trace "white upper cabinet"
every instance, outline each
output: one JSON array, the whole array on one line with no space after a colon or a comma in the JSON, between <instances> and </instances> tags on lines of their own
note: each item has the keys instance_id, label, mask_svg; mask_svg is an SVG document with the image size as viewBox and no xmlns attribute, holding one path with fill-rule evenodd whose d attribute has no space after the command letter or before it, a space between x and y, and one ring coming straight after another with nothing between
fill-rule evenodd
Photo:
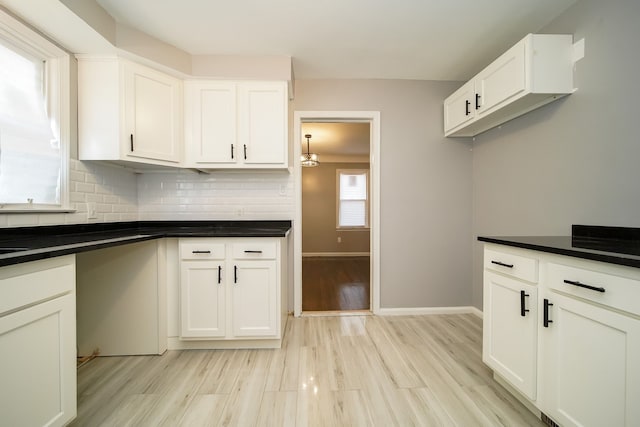
<instances>
[{"instance_id":1,"label":"white upper cabinet","mask_svg":"<svg viewBox=\"0 0 640 427\"><path fill-rule=\"evenodd\" d=\"M185 84L185 129L186 167L206 169L243 168L288 168L288 106L286 82L254 82L188 81Z\"/></svg>"},{"instance_id":2,"label":"white upper cabinet","mask_svg":"<svg viewBox=\"0 0 640 427\"><path fill-rule=\"evenodd\" d=\"M474 97L475 90L474 81L469 81L446 99L444 105L445 129L453 129L475 118L475 107L471 105L471 101Z\"/></svg>"},{"instance_id":3,"label":"white upper cabinet","mask_svg":"<svg viewBox=\"0 0 640 427\"><path fill-rule=\"evenodd\" d=\"M153 69L116 57L78 56L78 103L79 155L80 160L98 160L119 161L168 166L179 166L182 159L182 81Z\"/></svg>"},{"instance_id":4,"label":"white upper cabinet","mask_svg":"<svg viewBox=\"0 0 640 427\"><path fill-rule=\"evenodd\" d=\"M474 136L532 110L573 92L572 35L562 35L530 34L498 58L444 101L444 124L445 136Z\"/></svg>"}]
</instances>

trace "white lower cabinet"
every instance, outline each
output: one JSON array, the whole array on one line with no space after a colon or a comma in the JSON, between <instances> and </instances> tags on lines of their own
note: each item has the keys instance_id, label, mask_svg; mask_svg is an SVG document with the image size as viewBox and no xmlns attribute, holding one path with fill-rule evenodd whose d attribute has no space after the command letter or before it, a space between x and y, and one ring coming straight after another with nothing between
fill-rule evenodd
<instances>
[{"instance_id":1,"label":"white lower cabinet","mask_svg":"<svg viewBox=\"0 0 640 427\"><path fill-rule=\"evenodd\" d=\"M179 241L180 259L180 340L240 340L269 339L280 340L286 320L286 290L281 283L283 242L278 238L242 238L236 239L214 238L186 238Z\"/></svg>"},{"instance_id":2,"label":"white lower cabinet","mask_svg":"<svg viewBox=\"0 0 640 427\"><path fill-rule=\"evenodd\" d=\"M640 320L559 293L548 292L542 302L547 314L548 322L541 327L542 351L541 409L561 426L640 426Z\"/></svg>"},{"instance_id":3,"label":"white lower cabinet","mask_svg":"<svg viewBox=\"0 0 640 427\"><path fill-rule=\"evenodd\" d=\"M483 360L530 403L561 426L640 426L640 310L640 269L619 266L540 252L487 244L485 248ZM531 277L531 263L527 268L527 259L539 264L540 275L537 286L523 281L521 277Z\"/></svg>"},{"instance_id":4,"label":"white lower cabinet","mask_svg":"<svg viewBox=\"0 0 640 427\"><path fill-rule=\"evenodd\" d=\"M278 319L276 261L237 261L233 262L234 280L231 289L231 299L233 335L237 337L266 336L276 336Z\"/></svg>"},{"instance_id":5,"label":"white lower cabinet","mask_svg":"<svg viewBox=\"0 0 640 427\"><path fill-rule=\"evenodd\" d=\"M225 289L225 281L222 274L223 262L217 261L182 261L180 276L181 287L180 291L181 305L181 337L188 338L225 337L226 333L225 316L226 312Z\"/></svg>"},{"instance_id":6,"label":"white lower cabinet","mask_svg":"<svg viewBox=\"0 0 640 427\"><path fill-rule=\"evenodd\" d=\"M73 255L3 267L0 271L0 293L5 296L0 304L0 352L2 359L0 366L0 377L4 386L0 388L0 424L10 426L63 426L73 419L76 415L75 277L75 259Z\"/></svg>"},{"instance_id":7,"label":"white lower cabinet","mask_svg":"<svg viewBox=\"0 0 640 427\"><path fill-rule=\"evenodd\" d=\"M483 359L485 363L497 372L530 399L536 399L537 349L537 286L490 272L486 272L484 280L486 314L484 318L484 334Z\"/></svg>"}]
</instances>

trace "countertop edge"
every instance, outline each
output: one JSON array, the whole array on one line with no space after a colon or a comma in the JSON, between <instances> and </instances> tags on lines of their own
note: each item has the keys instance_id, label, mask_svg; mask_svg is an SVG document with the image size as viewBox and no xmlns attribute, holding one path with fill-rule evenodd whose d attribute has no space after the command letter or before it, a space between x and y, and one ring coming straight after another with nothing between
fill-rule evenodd
<instances>
[{"instance_id":1,"label":"countertop edge","mask_svg":"<svg viewBox=\"0 0 640 427\"><path fill-rule=\"evenodd\" d=\"M640 259L629 255L610 252L605 252L576 248L563 248L533 243L529 243L520 241L512 240L508 237L498 237L478 236L476 240L484 242L498 244L549 253L596 261L625 266L640 268ZM521 239L524 237L518 237Z\"/></svg>"},{"instance_id":2,"label":"countertop edge","mask_svg":"<svg viewBox=\"0 0 640 427\"><path fill-rule=\"evenodd\" d=\"M104 239L94 239L67 244L47 246L0 255L0 267L18 264L72 254L158 239L169 238L284 238L289 235L291 228L291 221L246 221L247 231L243 231L243 226L238 222L233 222L233 226L226 230L203 230L197 228L202 226L202 221L193 222L193 231L188 231L189 225L185 226L185 222L178 223L182 230L171 229L176 226L174 222L160 222L155 230L149 226L149 222L138 222L142 227L129 228L125 226L118 236L108 236L109 232L118 231L112 227L115 223L107 223L108 229L104 230L106 234ZM260 230L251 229L257 222L264 228ZM273 226L264 225L273 222ZM13 246L20 246L19 241Z\"/></svg>"}]
</instances>

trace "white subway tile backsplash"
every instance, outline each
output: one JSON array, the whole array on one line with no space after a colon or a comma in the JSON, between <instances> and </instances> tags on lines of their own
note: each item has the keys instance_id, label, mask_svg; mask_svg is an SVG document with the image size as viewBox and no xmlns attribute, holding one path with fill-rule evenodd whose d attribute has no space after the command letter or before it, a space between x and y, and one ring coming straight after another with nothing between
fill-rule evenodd
<instances>
[{"instance_id":1,"label":"white subway tile backsplash","mask_svg":"<svg viewBox=\"0 0 640 427\"><path fill-rule=\"evenodd\" d=\"M4 227L144 220L174 220L293 219L295 209L293 176L285 171L224 171L202 174L185 171L138 174L128 169L101 163L70 160L70 204L75 211L70 213L22 214L0 214L0 227ZM89 220L87 216L87 203L96 203L97 218Z\"/></svg>"},{"instance_id":2,"label":"white subway tile backsplash","mask_svg":"<svg viewBox=\"0 0 640 427\"><path fill-rule=\"evenodd\" d=\"M233 172L220 171L207 175L187 173L171 174L151 174L138 176L138 206L140 219L292 219L294 215L293 178L288 172L257 171L245 172ZM281 187L285 189L285 195L280 194Z\"/></svg>"}]
</instances>

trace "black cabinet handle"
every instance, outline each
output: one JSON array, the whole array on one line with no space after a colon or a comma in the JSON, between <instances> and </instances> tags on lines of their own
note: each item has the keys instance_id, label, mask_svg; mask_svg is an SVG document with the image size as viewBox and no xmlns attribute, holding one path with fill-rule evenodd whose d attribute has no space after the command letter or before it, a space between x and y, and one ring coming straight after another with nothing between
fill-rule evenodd
<instances>
[{"instance_id":1,"label":"black cabinet handle","mask_svg":"<svg viewBox=\"0 0 640 427\"><path fill-rule=\"evenodd\" d=\"M466 100L465 103L465 116L471 115L470 114L470 108L469 110L470 105L470 101L468 100Z\"/></svg>"},{"instance_id":2,"label":"black cabinet handle","mask_svg":"<svg viewBox=\"0 0 640 427\"><path fill-rule=\"evenodd\" d=\"M234 146L235 145L231 144L231 159L234 159Z\"/></svg>"},{"instance_id":3,"label":"black cabinet handle","mask_svg":"<svg viewBox=\"0 0 640 427\"><path fill-rule=\"evenodd\" d=\"M248 145L244 144L244 160L248 159L247 158L247 146Z\"/></svg>"},{"instance_id":4,"label":"black cabinet handle","mask_svg":"<svg viewBox=\"0 0 640 427\"><path fill-rule=\"evenodd\" d=\"M481 96L479 94L475 94L475 108L477 111L480 107L480 102L479 104L480 98Z\"/></svg>"},{"instance_id":5,"label":"black cabinet handle","mask_svg":"<svg viewBox=\"0 0 640 427\"><path fill-rule=\"evenodd\" d=\"M262 250L244 250L244 254L245 253L262 254L263 253Z\"/></svg>"},{"instance_id":6,"label":"black cabinet handle","mask_svg":"<svg viewBox=\"0 0 640 427\"><path fill-rule=\"evenodd\" d=\"M546 329L548 327L550 323L553 323L553 321L549 319L549 307L554 305L550 303L548 299L544 299L543 304L544 309L543 312L543 325Z\"/></svg>"},{"instance_id":7,"label":"black cabinet handle","mask_svg":"<svg viewBox=\"0 0 640 427\"><path fill-rule=\"evenodd\" d=\"M130 147L132 153L134 150L134 139L133 134L130 134Z\"/></svg>"},{"instance_id":8,"label":"black cabinet handle","mask_svg":"<svg viewBox=\"0 0 640 427\"><path fill-rule=\"evenodd\" d=\"M218 266L218 284L220 284L222 279L221 277L221 273L222 267L220 266Z\"/></svg>"},{"instance_id":9,"label":"black cabinet handle","mask_svg":"<svg viewBox=\"0 0 640 427\"><path fill-rule=\"evenodd\" d=\"M209 250L193 250L192 253L195 254L209 254L212 252Z\"/></svg>"},{"instance_id":10,"label":"black cabinet handle","mask_svg":"<svg viewBox=\"0 0 640 427\"><path fill-rule=\"evenodd\" d=\"M498 261L492 260L491 263L494 264L505 267L509 268L513 268L515 266L512 264L508 264Z\"/></svg>"},{"instance_id":11,"label":"black cabinet handle","mask_svg":"<svg viewBox=\"0 0 640 427\"><path fill-rule=\"evenodd\" d=\"M520 293L520 313L522 317L525 317L527 312L531 311L530 310L525 308L525 298L530 296L528 295L530 294L526 294L524 290L521 290Z\"/></svg>"},{"instance_id":12,"label":"black cabinet handle","mask_svg":"<svg viewBox=\"0 0 640 427\"><path fill-rule=\"evenodd\" d=\"M237 270L238 270L237 266L234 266L234 283L237 283Z\"/></svg>"},{"instance_id":13,"label":"black cabinet handle","mask_svg":"<svg viewBox=\"0 0 640 427\"><path fill-rule=\"evenodd\" d=\"M564 283L583 288L603 293L605 292L605 288L601 287L592 286L590 285L584 284L578 281L566 280L565 278Z\"/></svg>"}]
</instances>

